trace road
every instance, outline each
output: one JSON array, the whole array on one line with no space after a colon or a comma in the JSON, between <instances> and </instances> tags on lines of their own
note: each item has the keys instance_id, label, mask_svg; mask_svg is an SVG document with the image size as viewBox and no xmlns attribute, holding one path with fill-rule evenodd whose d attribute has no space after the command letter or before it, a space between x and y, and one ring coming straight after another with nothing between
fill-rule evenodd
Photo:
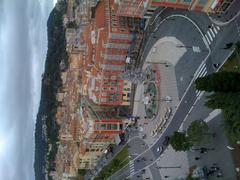
<instances>
[{"instance_id":1,"label":"road","mask_svg":"<svg viewBox=\"0 0 240 180\"><path fill-rule=\"evenodd\" d=\"M199 74L205 73L204 75L210 74L218 70L213 67L213 63L218 63L222 64L233 50L229 49L227 50L223 49L227 43L232 42L236 42L239 38L239 37L236 25L234 22L229 24L225 27L215 27L215 29L210 30L209 28L212 24L207 15L199 14L198 13L181 11L168 10L161 16L159 16L159 20L156 20L155 27L156 31L150 35L149 40L144 51L143 60L146 58L147 54L150 50L154 44L159 38L167 36L178 36L178 38L182 37L181 41L185 41L183 40L189 38L193 32L193 28L190 28L184 32L179 30L182 26L183 18L181 17L175 17L174 20L168 19L164 23L159 25L159 22L172 14L181 13L179 14L184 14L198 24L199 27L206 39L209 38L207 42L211 50L210 54L207 58L205 63L202 62L205 61L201 58L202 63L195 57L197 54L192 55L189 56L189 60L193 59L198 62L195 62L194 66L187 69L182 69L182 71L190 71L189 75L190 74L194 74L196 75L199 70ZM131 173L131 176L145 168L153 164L155 160L159 158L161 154L156 151L159 146L162 146L163 141L165 136L171 135L174 131L178 130L181 125L183 121L187 116L190 110L194 108L194 104L198 97L201 96L201 92L196 91L193 81L194 80L187 77L185 79L185 84L180 88L179 95L181 99L177 109L170 122L163 133L157 141L151 147L141 154L135 158L131 160L131 166L134 167L134 173ZM130 171L129 164L109 178L112 179L122 179L130 177ZM207 50L207 47L203 48L202 49L203 43L196 39L196 44L200 46L202 50ZM180 74L185 72L180 72L181 70L176 69L176 73L178 70ZM239 17L234 21L239 22ZM213 34L216 29L218 29L217 33ZM192 75L191 78L195 78ZM142 160L143 157L146 160ZM159 27L156 29L157 25ZM205 51L202 51L203 54ZM186 19L183 20L187 21Z\"/></svg>"}]
</instances>

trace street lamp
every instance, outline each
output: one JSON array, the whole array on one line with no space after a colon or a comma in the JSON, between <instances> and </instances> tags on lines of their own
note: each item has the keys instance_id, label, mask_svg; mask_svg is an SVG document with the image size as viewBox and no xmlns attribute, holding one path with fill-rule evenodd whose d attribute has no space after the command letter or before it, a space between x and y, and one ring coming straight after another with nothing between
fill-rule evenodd
<instances>
[{"instance_id":1,"label":"street lamp","mask_svg":"<svg viewBox=\"0 0 240 180\"><path fill-rule=\"evenodd\" d=\"M164 65L168 66L169 64L166 62L154 62L146 61L146 63L151 64L157 64Z\"/></svg>"},{"instance_id":2,"label":"street lamp","mask_svg":"<svg viewBox=\"0 0 240 180\"><path fill-rule=\"evenodd\" d=\"M161 169L171 169L178 168L178 169L182 167L180 166L165 166L167 167L163 166L156 166L156 168Z\"/></svg>"}]
</instances>

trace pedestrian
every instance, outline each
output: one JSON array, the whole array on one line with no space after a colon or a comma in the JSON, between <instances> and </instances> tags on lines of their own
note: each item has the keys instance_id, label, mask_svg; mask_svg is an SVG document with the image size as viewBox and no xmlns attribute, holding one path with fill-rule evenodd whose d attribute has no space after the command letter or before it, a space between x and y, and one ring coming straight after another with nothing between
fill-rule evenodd
<instances>
[{"instance_id":1,"label":"pedestrian","mask_svg":"<svg viewBox=\"0 0 240 180\"><path fill-rule=\"evenodd\" d=\"M223 175L221 171L218 171L217 175L218 179L219 177L223 177Z\"/></svg>"},{"instance_id":2,"label":"pedestrian","mask_svg":"<svg viewBox=\"0 0 240 180\"><path fill-rule=\"evenodd\" d=\"M206 153L207 153L207 148L202 147L201 149L200 147L200 152L201 154Z\"/></svg>"},{"instance_id":3,"label":"pedestrian","mask_svg":"<svg viewBox=\"0 0 240 180\"><path fill-rule=\"evenodd\" d=\"M195 160L199 160L201 158L199 157L195 157Z\"/></svg>"},{"instance_id":4,"label":"pedestrian","mask_svg":"<svg viewBox=\"0 0 240 180\"><path fill-rule=\"evenodd\" d=\"M207 176L211 175L212 177L215 171L211 170L209 172L208 170Z\"/></svg>"}]
</instances>

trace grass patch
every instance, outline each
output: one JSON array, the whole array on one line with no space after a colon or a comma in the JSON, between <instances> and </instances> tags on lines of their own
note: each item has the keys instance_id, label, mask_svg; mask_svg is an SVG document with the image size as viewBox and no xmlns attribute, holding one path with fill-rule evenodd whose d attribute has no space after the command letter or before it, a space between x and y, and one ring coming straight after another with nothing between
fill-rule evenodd
<instances>
[{"instance_id":1,"label":"grass patch","mask_svg":"<svg viewBox=\"0 0 240 180\"><path fill-rule=\"evenodd\" d=\"M129 161L128 156L128 148L126 145L109 163L110 164L108 164L104 167L103 168L100 172L97 177L93 178L96 180L104 180L111 176L113 174L117 171L123 167L127 164L128 164Z\"/></svg>"},{"instance_id":2,"label":"grass patch","mask_svg":"<svg viewBox=\"0 0 240 180\"><path fill-rule=\"evenodd\" d=\"M240 72L240 52L238 52L238 55L236 51L235 51L226 62L222 67L220 70L221 71L237 72Z\"/></svg>"}]
</instances>

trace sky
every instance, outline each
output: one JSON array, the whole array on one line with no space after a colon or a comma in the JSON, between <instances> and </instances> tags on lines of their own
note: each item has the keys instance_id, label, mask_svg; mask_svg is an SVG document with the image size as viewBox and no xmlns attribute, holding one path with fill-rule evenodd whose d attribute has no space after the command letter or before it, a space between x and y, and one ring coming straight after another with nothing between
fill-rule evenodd
<instances>
[{"instance_id":1,"label":"sky","mask_svg":"<svg viewBox=\"0 0 240 180\"><path fill-rule=\"evenodd\" d=\"M41 83L41 75L44 70L44 66L47 48L47 38L46 25L49 14L53 7L56 0L0 0L0 180L34 180L34 171L33 167L34 157L34 132L36 117L40 99Z\"/></svg>"}]
</instances>

